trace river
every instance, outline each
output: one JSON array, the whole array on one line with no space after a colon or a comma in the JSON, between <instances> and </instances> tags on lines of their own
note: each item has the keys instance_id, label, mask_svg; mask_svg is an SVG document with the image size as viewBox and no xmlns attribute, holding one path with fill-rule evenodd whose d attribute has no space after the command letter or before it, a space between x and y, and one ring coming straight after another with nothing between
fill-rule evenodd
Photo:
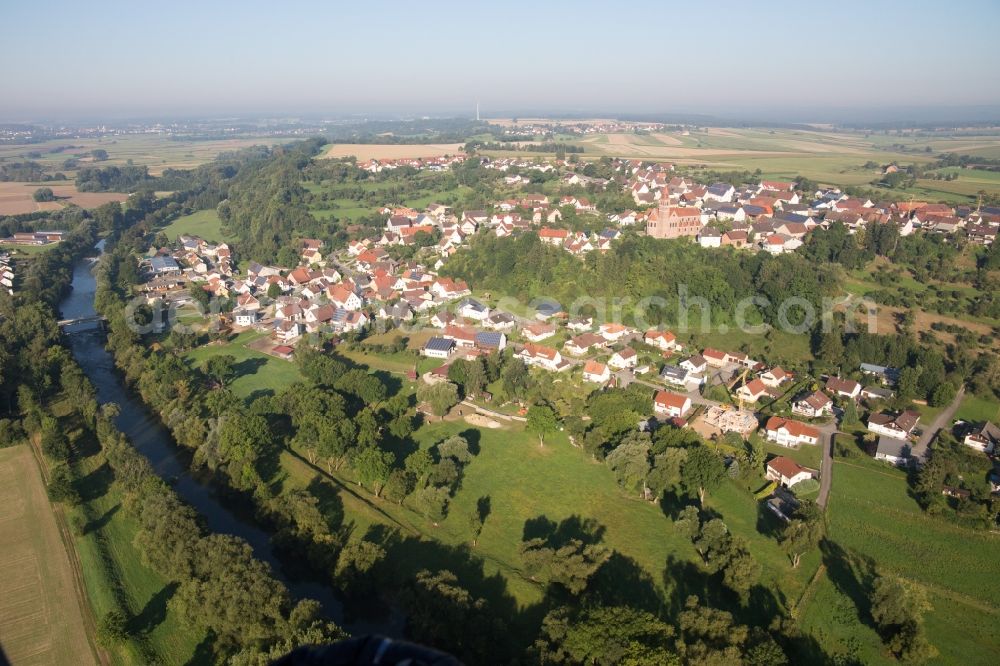
<instances>
[{"instance_id":1,"label":"river","mask_svg":"<svg viewBox=\"0 0 1000 666\"><path fill-rule=\"evenodd\" d=\"M210 531L238 536L250 545L256 557L270 565L276 578L282 581L296 599L311 598L320 602L329 617L353 634L366 633L399 634L399 617L388 623L345 623L343 606L329 586L314 582L291 580L284 573L272 547L268 533L254 524L238 516L225 505L209 483L190 474L184 456L166 429L141 401L127 389L110 353L105 348L105 335L100 325L91 323L74 326L67 335L73 356L96 388L98 400L101 404L112 402L121 406L116 424L137 450L147 457L158 475L172 485L179 497L191 505L203 516ZM97 315L94 306L96 280L92 272L93 259L82 259L74 267L71 292L60 305L62 319L73 319ZM96 247L103 252L104 240Z\"/></svg>"}]
</instances>

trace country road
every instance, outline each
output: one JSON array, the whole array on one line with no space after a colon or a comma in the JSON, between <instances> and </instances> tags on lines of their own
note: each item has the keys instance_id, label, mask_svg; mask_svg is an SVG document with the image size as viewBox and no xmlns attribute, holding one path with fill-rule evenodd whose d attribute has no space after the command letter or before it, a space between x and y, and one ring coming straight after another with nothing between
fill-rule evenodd
<instances>
[{"instance_id":1,"label":"country road","mask_svg":"<svg viewBox=\"0 0 1000 666\"><path fill-rule=\"evenodd\" d=\"M911 455L920 460L925 460L928 448L930 444L939 431L953 422L954 415L961 403L965 392L965 386L960 387L951 403L939 414L932 424L923 430L921 436L917 442L912 448Z\"/></svg>"}]
</instances>

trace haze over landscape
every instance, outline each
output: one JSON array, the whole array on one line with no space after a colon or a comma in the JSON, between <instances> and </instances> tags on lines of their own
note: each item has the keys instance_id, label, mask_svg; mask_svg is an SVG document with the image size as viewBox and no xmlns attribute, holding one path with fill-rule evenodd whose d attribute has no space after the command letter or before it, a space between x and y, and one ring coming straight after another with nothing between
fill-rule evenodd
<instances>
[{"instance_id":1,"label":"haze over landscape","mask_svg":"<svg viewBox=\"0 0 1000 666\"><path fill-rule=\"evenodd\" d=\"M911 119L984 119L1000 107L1000 75L995 50L1000 4L991 0L938 3L850 0L834 5L783 1L749 5L741 2L667 3L624 9L597 2L444 2L282 3L280 11L268 2L87 3L45 0L35 3L6 3L0 23L0 55L7 64L0 104L0 119L7 121L56 119L275 114L470 114L477 99L488 117L556 113L693 113L788 122ZM45 49L37 46L43 16Z\"/></svg>"}]
</instances>

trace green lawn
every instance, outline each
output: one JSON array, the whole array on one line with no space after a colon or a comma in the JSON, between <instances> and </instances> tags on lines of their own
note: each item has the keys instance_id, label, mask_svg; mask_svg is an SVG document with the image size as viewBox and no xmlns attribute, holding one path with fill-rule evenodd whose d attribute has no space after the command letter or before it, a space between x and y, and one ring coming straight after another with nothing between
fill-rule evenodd
<instances>
[{"instance_id":1,"label":"green lawn","mask_svg":"<svg viewBox=\"0 0 1000 666\"><path fill-rule=\"evenodd\" d=\"M175 240L180 234L187 234L199 236L210 242L229 242L235 240L234 236L223 232L220 219L214 209L206 209L178 218L166 226L162 230L170 240Z\"/></svg>"},{"instance_id":2,"label":"green lawn","mask_svg":"<svg viewBox=\"0 0 1000 666\"><path fill-rule=\"evenodd\" d=\"M301 380L301 376L294 362L276 358L248 348L246 344L267 335L256 331L246 331L224 344L208 344L185 353L185 358L189 364L200 367L207 359L213 356L227 354L234 356L236 360L237 376L228 386L238 397L246 398L257 391L271 391L276 394L296 382Z\"/></svg>"},{"instance_id":3,"label":"green lawn","mask_svg":"<svg viewBox=\"0 0 1000 666\"><path fill-rule=\"evenodd\" d=\"M995 424L1000 423L1000 405L997 401L983 398L970 394L966 394L963 399L961 404L955 415L956 420L963 420L975 422L991 421Z\"/></svg>"}]
</instances>

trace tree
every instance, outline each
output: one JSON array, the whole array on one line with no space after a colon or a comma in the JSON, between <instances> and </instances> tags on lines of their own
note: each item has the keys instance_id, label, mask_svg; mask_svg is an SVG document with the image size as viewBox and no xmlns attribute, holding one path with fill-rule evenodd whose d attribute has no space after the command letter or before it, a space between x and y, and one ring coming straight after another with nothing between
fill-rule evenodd
<instances>
[{"instance_id":1,"label":"tree","mask_svg":"<svg viewBox=\"0 0 1000 666\"><path fill-rule=\"evenodd\" d=\"M396 456L391 452L372 446L368 446L360 451L352 460L352 465L358 474L360 485L370 487L375 496L379 497L392 469Z\"/></svg>"},{"instance_id":2,"label":"tree","mask_svg":"<svg viewBox=\"0 0 1000 666\"><path fill-rule=\"evenodd\" d=\"M641 487L641 496L645 499L647 490L646 481L651 469L649 457L650 447L649 436L644 432L629 436L617 447L608 454L606 462L615 474L619 484L626 490L634 490Z\"/></svg>"},{"instance_id":3,"label":"tree","mask_svg":"<svg viewBox=\"0 0 1000 666\"><path fill-rule=\"evenodd\" d=\"M610 556L609 550L598 544L588 544L578 539L570 539L562 545L556 546L541 538L533 538L523 542L520 549L525 568L532 580L541 580L547 583L560 585L574 595L580 594L586 587L590 578Z\"/></svg>"},{"instance_id":4,"label":"tree","mask_svg":"<svg viewBox=\"0 0 1000 666\"><path fill-rule=\"evenodd\" d=\"M538 435L540 448L544 446L544 436L547 434L556 430L558 426L558 422L554 410L547 405L533 405L528 409L526 427L528 431Z\"/></svg>"},{"instance_id":5,"label":"tree","mask_svg":"<svg viewBox=\"0 0 1000 666\"><path fill-rule=\"evenodd\" d=\"M929 404L935 407L945 406L953 400L957 391L954 385L950 382L944 382L937 386L930 395Z\"/></svg>"},{"instance_id":6,"label":"tree","mask_svg":"<svg viewBox=\"0 0 1000 666\"><path fill-rule=\"evenodd\" d=\"M825 524L823 511L816 503L810 500L800 500L799 504L794 511L780 538L781 545L788 554L792 562L792 567L797 568L804 553L818 546L823 537L825 530Z\"/></svg>"},{"instance_id":7,"label":"tree","mask_svg":"<svg viewBox=\"0 0 1000 666\"><path fill-rule=\"evenodd\" d=\"M437 447L439 456L443 459L450 458L461 464L466 464L472 460L472 455L469 449L469 445L466 439L458 435L454 435L439 443Z\"/></svg>"},{"instance_id":8,"label":"tree","mask_svg":"<svg viewBox=\"0 0 1000 666\"><path fill-rule=\"evenodd\" d=\"M101 619L98 625L97 634L98 641L104 646L111 647L122 643L129 637L128 626L128 619L124 613L119 610L110 610Z\"/></svg>"},{"instance_id":9,"label":"tree","mask_svg":"<svg viewBox=\"0 0 1000 666\"><path fill-rule=\"evenodd\" d=\"M725 479L725 467L720 457L702 445L690 450L682 468L682 482L689 492L697 492L700 505L704 506L705 493L715 489Z\"/></svg>"},{"instance_id":10,"label":"tree","mask_svg":"<svg viewBox=\"0 0 1000 666\"><path fill-rule=\"evenodd\" d=\"M599 606L588 606L577 609L562 607L550 611L544 618L540 635L534 646L542 662L548 664L621 664L628 666L637 666L641 664L657 664L661 666L677 666L682 662L672 650L674 628L647 612L624 606L605 607Z\"/></svg>"},{"instance_id":11,"label":"tree","mask_svg":"<svg viewBox=\"0 0 1000 666\"><path fill-rule=\"evenodd\" d=\"M55 196L52 189L48 187L43 187L35 190L33 197L34 201L39 202L50 202L55 200Z\"/></svg>"},{"instance_id":12,"label":"tree","mask_svg":"<svg viewBox=\"0 0 1000 666\"><path fill-rule=\"evenodd\" d=\"M351 541L342 549L338 557L334 573L339 584L354 595L371 590L372 571L385 559L386 550L378 544L364 539L357 541Z\"/></svg>"},{"instance_id":13,"label":"tree","mask_svg":"<svg viewBox=\"0 0 1000 666\"><path fill-rule=\"evenodd\" d=\"M272 435L266 418L258 414L242 415L232 414L224 418L219 434L219 455L226 462L230 477L237 488L247 490L255 487L262 481L256 468L258 460L271 451L272 443Z\"/></svg>"},{"instance_id":14,"label":"tree","mask_svg":"<svg viewBox=\"0 0 1000 666\"><path fill-rule=\"evenodd\" d=\"M434 384L426 384L422 383L417 390L417 399L427 404L435 416L442 417L455 405L459 402L459 396L457 386L450 382L439 382Z\"/></svg>"},{"instance_id":15,"label":"tree","mask_svg":"<svg viewBox=\"0 0 1000 666\"><path fill-rule=\"evenodd\" d=\"M937 654L937 650L927 641L923 628L923 614L932 609L924 589L900 577L891 574L878 576L873 585L871 601L871 614L883 634L887 636L890 649L902 659L909 662L920 663L929 659Z\"/></svg>"},{"instance_id":16,"label":"tree","mask_svg":"<svg viewBox=\"0 0 1000 666\"><path fill-rule=\"evenodd\" d=\"M417 508L424 517L430 521L434 526L438 526L439 522L445 518L450 497L449 489L446 487L427 486L417 491L414 495L414 500Z\"/></svg>"},{"instance_id":17,"label":"tree","mask_svg":"<svg viewBox=\"0 0 1000 666\"><path fill-rule=\"evenodd\" d=\"M77 505L80 500L80 496L75 487L72 472L67 464L61 463L52 467L47 488L47 492L50 499L55 502L64 502L71 505Z\"/></svg>"},{"instance_id":18,"label":"tree","mask_svg":"<svg viewBox=\"0 0 1000 666\"><path fill-rule=\"evenodd\" d=\"M271 283L268 287L266 293L267 297L273 300L277 298L281 295L281 287L276 283Z\"/></svg>"},{"instance_id":19,"label":"tree","mask_svg":"<svg viewBox=\"0 0 1000 666\"><path fill-rule=\"evenodd\" d=\"M491 512L491 500L490 496L483 496L478 499L476 506L469 516L469 525L472 535L474 548L477 544L484 525L485 521Z\"/></svg>"},{"instance_id":20,"label":"tree","mask_svg":"<svg viewBox=\"0 0 1000 666\"><path fill-rule=\"evenodd\" d=\"M235 375L236 358L232 355L227 354L213 356L206 360L203 366L204 373L216 381L219 386L224 387Z\"/></svg>"}]
</instances>

